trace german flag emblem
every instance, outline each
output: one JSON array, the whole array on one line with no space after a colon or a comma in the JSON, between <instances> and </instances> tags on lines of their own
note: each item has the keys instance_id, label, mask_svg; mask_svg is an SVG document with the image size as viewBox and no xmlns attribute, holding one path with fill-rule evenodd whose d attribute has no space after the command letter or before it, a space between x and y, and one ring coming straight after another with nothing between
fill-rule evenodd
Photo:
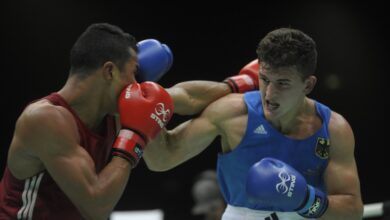
<instances>
[{"instance_id":1,"label":"german flag emblem","mask_svg":"<svg viewBox=\"0 0 390 220\"><path fill-rule=\"evenodd\" d=\"M329 155L330 141L329 139L324 139L326 138L319 137L316 144L315 151L316 156L322 159L328 159Z\"/></svg>"}]
</instances>

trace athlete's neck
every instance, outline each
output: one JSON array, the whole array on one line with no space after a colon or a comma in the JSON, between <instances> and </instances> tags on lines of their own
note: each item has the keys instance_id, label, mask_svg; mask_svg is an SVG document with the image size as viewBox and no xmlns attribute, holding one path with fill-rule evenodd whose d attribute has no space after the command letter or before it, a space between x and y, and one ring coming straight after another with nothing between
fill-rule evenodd
<instances>
[{"instance_id":1,"label":"athlete's neck","mask_svg":"<svg viewBox=\"0 0 390 220\"><path fill-rule=\"evenodd\" d=\"M279 131L283 134L288 136L290 135L294 135L294 133L299 129L297 129L305 119L307 116L313 114L313 112L314 108L311 107L313 104L311 100L309 98L305 97L302 101L301 103L297 104L295 108L293 108L286 114L275 120L269 120L269 121L274 127L276 129Z\"/></svg>"},{"instance_id":2,"label":"athlete's neck","mask_svg":"<svg viewBox=\"0 0 390 220\"><path fill-rule=\"evenodd\" d=\"M104 94L104 85L100 83L98 78L93 75L80 80L77 76L70 76L67 81L63 88L58 92L67 102L77 114L87 127L94 131L99 131L99 128L104 117L107 115L108 111L105 105Z\"/></svg>"}]
</instances>

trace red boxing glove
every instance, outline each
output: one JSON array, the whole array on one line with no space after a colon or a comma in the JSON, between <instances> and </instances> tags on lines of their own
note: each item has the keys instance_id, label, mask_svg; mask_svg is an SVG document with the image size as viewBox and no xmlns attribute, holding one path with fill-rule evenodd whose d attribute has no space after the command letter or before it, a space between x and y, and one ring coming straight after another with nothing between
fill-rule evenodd
<instances>
[{"instance_id":1,"label":"red boxing glove","mask_svg":"<svg viewBox=\"0 0 390 220\"><path fill-rule=\"evenodd\" d=\"M152 82L144 82L140 84L136 83L131 84L124 89L120 95L118 103L118 107L120 116L120 120L122 128L113 146L113 155L122 157L128 160L135 167L142 156L143 150L146 144L157 135L164 126L169 122L173 114L173 100L164 88L157 84Z\"/></svg>"},{"instance_id":2,"label":"red boxing glove","mask_svg":"<svg viewBox=\"0 0 390 220\"><path fill-rule=\"evenodd\" d=\"M232 92L237 93L244 93L248 91L255 90L259 88L259 66L258 59L255 59L249 63L241 69L238 75L226 78L224 82L228 84L232 91Z\"/></svg>"}]
</instances>

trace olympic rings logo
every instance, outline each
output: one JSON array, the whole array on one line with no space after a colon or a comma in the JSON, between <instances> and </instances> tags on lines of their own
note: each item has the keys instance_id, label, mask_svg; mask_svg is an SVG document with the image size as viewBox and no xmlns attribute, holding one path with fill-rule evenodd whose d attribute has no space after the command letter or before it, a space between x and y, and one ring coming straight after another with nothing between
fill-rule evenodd
<instances>
[{"instance_id":1,"label":"olympic rings logo","mask_svg":"<svg viewBox=\"0 0 390 220\"><path fill-rule=\"evenodd\" d=\"M164 103L158 103L156 106L155 111L156 115L161 116L162 114L162 121L165 122L169 119L170 115L170 109L166 109L165 111L165 108Z\"/></svg>"},{"instance_id":2,"label":"olympic rings logo","mask_svg":"<svg viewBox=\"0 0 390 220\"><path fill-rule=\"evenodd\" d=\"M282 194L284 194L288 192L289 188L286 183L290 181L291 179L290 175L287 173L283 171L281 171L278 176L281 181L280 183L276 184L276 191Z\"/></svg>"}]
</instances>

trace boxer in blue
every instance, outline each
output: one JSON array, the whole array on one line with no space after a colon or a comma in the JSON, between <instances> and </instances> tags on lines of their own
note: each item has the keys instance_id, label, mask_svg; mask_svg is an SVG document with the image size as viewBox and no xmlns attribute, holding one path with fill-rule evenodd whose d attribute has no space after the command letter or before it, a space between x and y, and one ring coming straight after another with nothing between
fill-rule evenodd
<instances>
[{"instance_id":1,"label":"boxer in blue","mask_svg":"<svg viewBox=\"0 0 390 220\"><path fill-rule=\"evenodd\" d=\"M321 103L308 97L318 79L314 76L317 60L316 45L312 38L299 30L288 28L281 28L268 33L259 43L257 50L258 59L259 91L254 91L243 94L234 93L223 97L209 105L199 117L185 122L171 130L163 130L157 138L149 144L144 154L144 158L150 170L161 171L168 170L186 161L200 153L217 137L221 137L222 153L218 155L217 169L220 187L228 205L222 218L223 220L296 219L316 218L327 219L361 219L363 208L360 190L360 185L354 153L354 138L352 129L344 117ZM240 88L240 84L230 78L225 81L234 89Z\"/></svg>"}]
</instances>

